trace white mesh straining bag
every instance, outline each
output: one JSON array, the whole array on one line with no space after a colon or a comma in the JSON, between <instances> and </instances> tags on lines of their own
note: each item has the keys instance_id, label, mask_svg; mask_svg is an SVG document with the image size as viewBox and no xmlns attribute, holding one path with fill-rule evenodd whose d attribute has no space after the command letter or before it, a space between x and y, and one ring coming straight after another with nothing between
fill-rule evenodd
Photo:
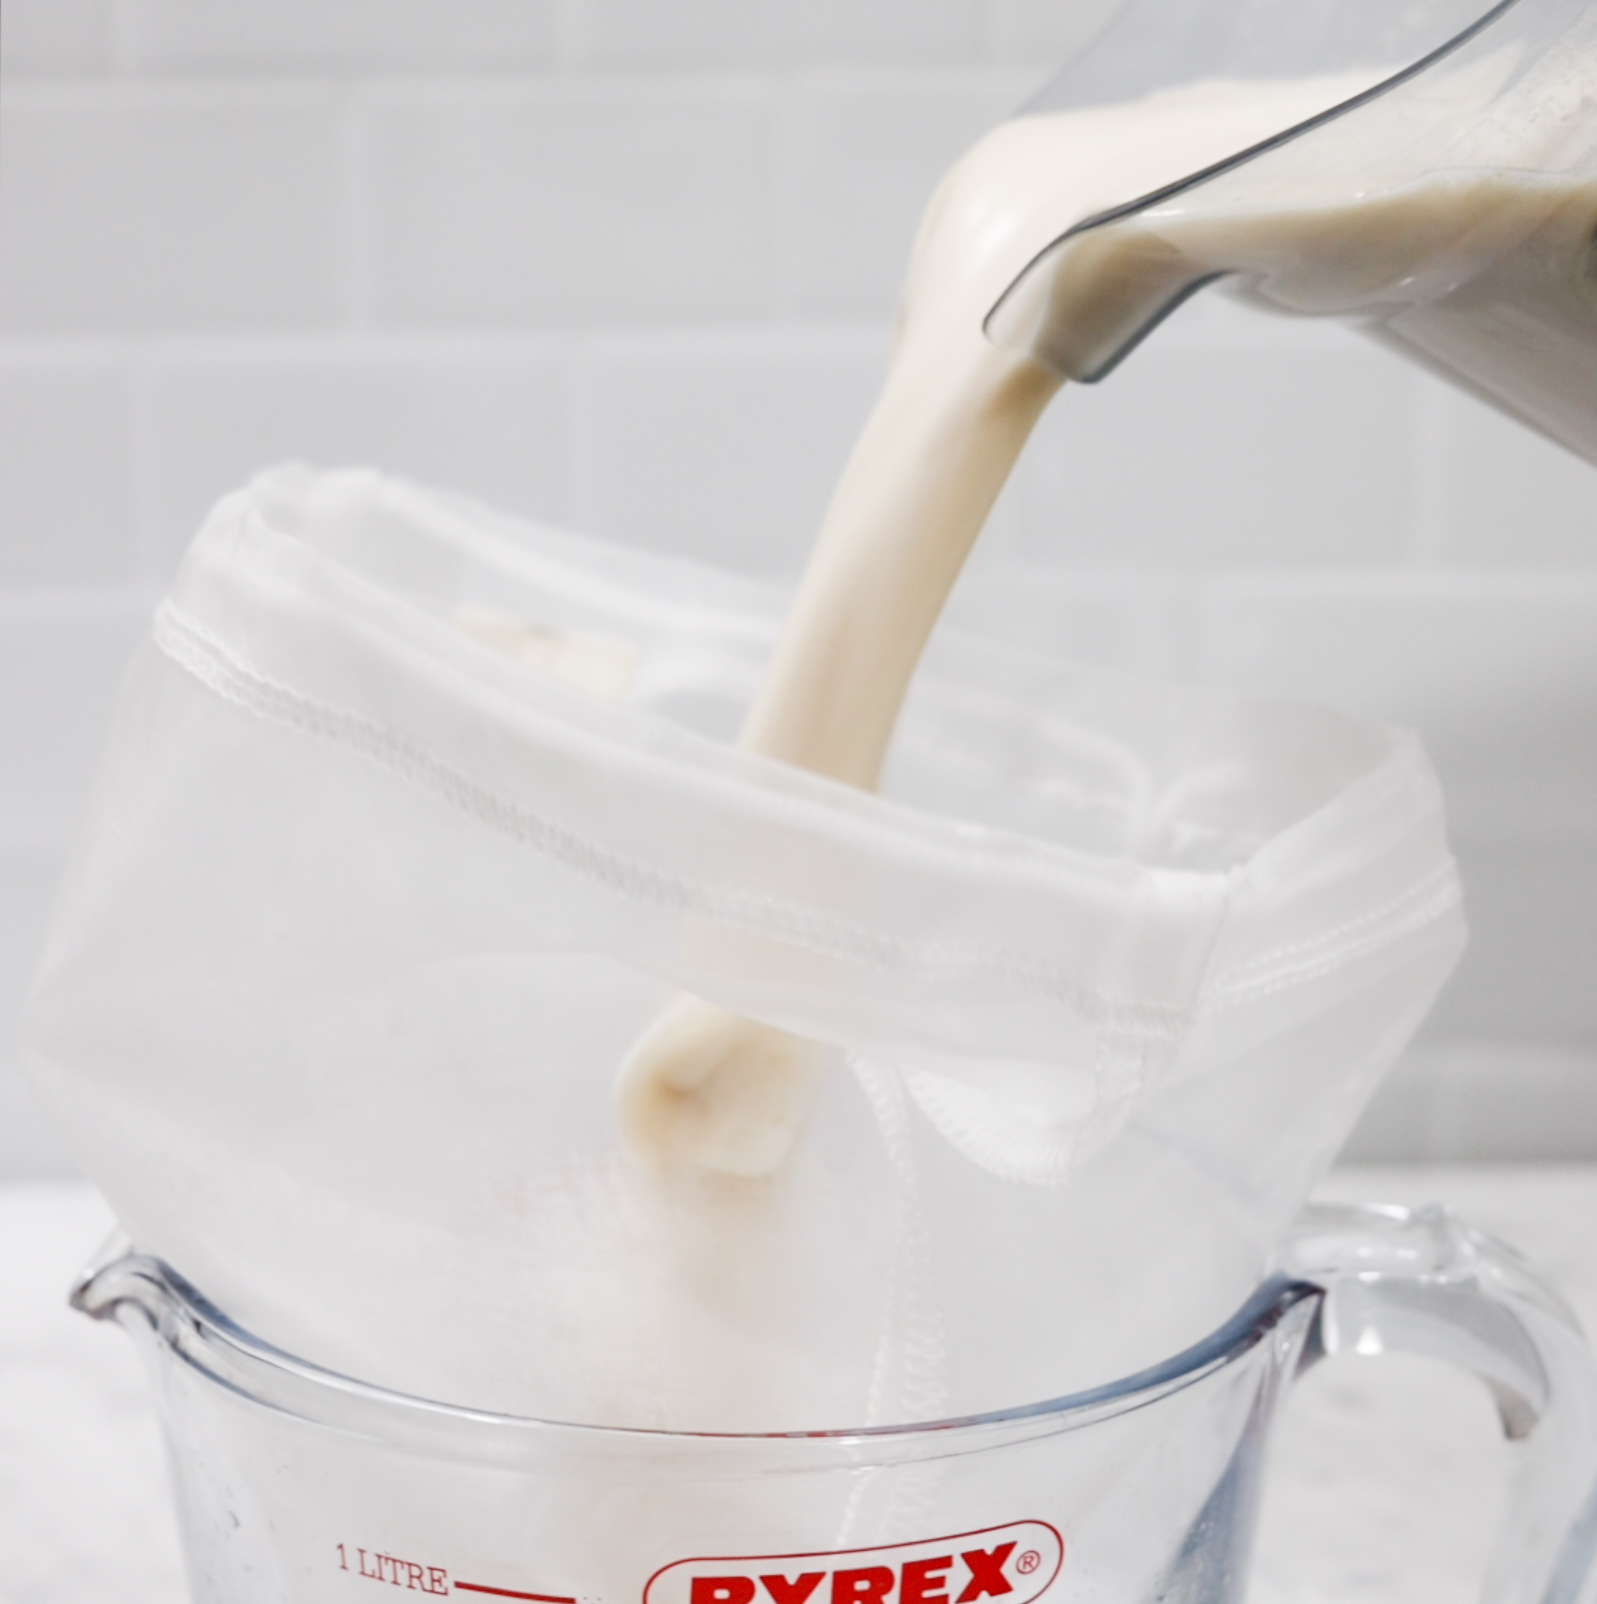
<instances>
[{"instance_id":1,"label":"white mesh straining bag","mask_svg":"<svg viewBox=\"0 0 1597 1604\"><path fill-rule=\"evenodd\" d=\"M376 1382L462 1404L617 1423L756 1429L849 1425L1023 1402L1115 1376L1170 1353L1229 1314L1454 962L1463 929L1435 782L1413 737L1328 714L1110 678L944 630L928 652L878 798L739 752L730 743L781 619L780 596L700 569L531 527L366 472L270 474L219 505L197 540L129 680L88 829L59 905L29 1017L30 1065L92 1174L142 1248L164 1257L239 1323L296 1354ZM835 1047L807 1133L784 1171L762 1183L638 1177L618 1155L608 1097L617 1064L678 989Z\"/></svg>"}]
</instances>

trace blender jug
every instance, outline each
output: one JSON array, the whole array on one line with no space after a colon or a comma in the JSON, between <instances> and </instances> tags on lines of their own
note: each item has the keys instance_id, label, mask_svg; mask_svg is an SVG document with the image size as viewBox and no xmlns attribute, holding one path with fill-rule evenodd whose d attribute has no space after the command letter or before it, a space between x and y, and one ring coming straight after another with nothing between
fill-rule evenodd
<instances>
[{"instance_id":1,"label":"blender jug","mask_svg":"<svg viewBox=\"0 0 1597 1604\"><path fill-rule=\"evenodd\" d=\"M1184 4L1170 8L1145 0L1124 9L1106 34L1028 109L1038 115L1160 98L1205 81L1234 100L1294 84L1290 124L1257 127L1258 138L1193 172L1174 143L1170 173L1141 194L1077 222L1032 260L988 315L987 332L999 344L1028 351L1073 380L1099 381L1168 313L1199 288L1214 283L1247 303L1285 313L1338 317L1584 456L1597 461L1597 286L1592 245L1597 225L1597 126L1585 90L1597 61L1597 11L1583 0L1508 0L1495 6Z\"/></svg>"}]
</instances>

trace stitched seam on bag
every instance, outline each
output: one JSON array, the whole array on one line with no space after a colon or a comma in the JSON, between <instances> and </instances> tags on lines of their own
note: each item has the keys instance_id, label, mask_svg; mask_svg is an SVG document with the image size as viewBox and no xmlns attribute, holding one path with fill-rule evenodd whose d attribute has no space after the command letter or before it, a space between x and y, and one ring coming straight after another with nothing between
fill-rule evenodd
<instances>
[{"instance_id":1,"label":"stitched seam on bag","mask_svg":"<svg viewBox=\"0 0 1597 1604\"><path fill-rule=\"evenodd\" d=\"M364 717L317 701L240 663L225 646L168 600L158 609L153 634L157 647L220 697L248 711L375 759L395 774L523 845L621 893L797 944L820 954L882 969L937 974L963 969L984 970L1040 989L1094 1023L1168 1042L1178 1040L1191 1020L1317 979L1408 934L1450 910L1461 899L1448 865L1377 911L1310 943L1279 949L1280 957L1307 949L1316 955L1267 974L1225 983L1190 1011L1113 999L1078 988L1057 971L995 948L916 947L778 899L729 891L640 865L475 782L431 752ZM1404 906L1431 884L1444 877L1447 885L1408 916L1379 927L1393 909ZM1356 942L1339 940L1348 930L1374 927ZM1244 977L1277 955L1249 960Z\"/></svg>"},{"instance_id":2,"label":"stitched seam on bag","mask_svg":"<svg viewBox=\"0 0 1597 1604\"><path fill-rule=\"evenodd\" d=\"M808 948L822 955L879 968L934 976L954 970L982 970L1029 985L1065 1003L1088 1021L1165 1042L1179 1039L1192 1018L1190 1011L1114 999L1081 990L1059 972L996 948L913 945L777 899L734 892L641 865L479 784L431 752L366 717L317 701L240 663L222 644L168 600L158 609L152 634L155 645L171 660L221 698L253 714L371 758L402 779L443 800L492 829L615 891Z\"/></svg>"},{"instance_id":3,"label":"stitched seam on bag","mask_svg":"<svg viewBox=\"0 0 1597 1604\"><path fill-rule=\"evenodd\" d=\"M1289 989L1320 978L1384 948L1438 920L1459 905L1463 899L1456 883L1448 874L1447 883L1407 914L1355 941L1350 941L1323 954L1317 961L1301 964L1245 983L1220 987L1201 1001L1197 1017L1207 1017L1229 1008Z\"/></svg>"},{"instance_id":4,"label":"stitched seam on bag","mask_svg":"<svg viewBox=\"0 0 1597 1604\"><path fill-rule=\"evenodd\" d=\"M1242 990L1281 973L1295 972L1299 965L1318 967L1329 954L1350 943L1358 945L1364 934L1394 920L1401 921L1407 909L1416 904L1427 905L1439 894L1449 893L1457 900L1454 866L1448 861L1377 908L1360 914L1330 930L1303 941L1283 944L1252 957L1226 974L1220 984L1221 991Z\"/></svg>"}]
</instances>

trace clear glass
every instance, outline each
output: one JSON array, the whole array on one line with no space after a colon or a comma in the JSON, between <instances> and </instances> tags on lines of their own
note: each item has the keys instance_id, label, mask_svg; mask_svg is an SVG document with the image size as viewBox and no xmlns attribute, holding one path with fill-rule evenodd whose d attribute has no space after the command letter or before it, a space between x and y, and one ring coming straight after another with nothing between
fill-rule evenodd
<instances>
[{"instance_id":1,"label":"clear glass","mask_svg":"<svg viewBox=\"0 0 1597 1604\"><path fill-rule=\"evenodd\" d=\"M1101 381L1172 309L1211 282L1264 309L1349 319L1382 343L1597 462L1597 254L1597 118L1583 89L1597 60L1597 11L1588 0L1505 0L1492 7L1449 0L1393 7L1368 0L1136 0L1119 11L1108 30L1027 109L1055 111L1121 101L1204 80L1343 78L1339 98L1274 136L1196 172L1182 171L1177 150L1166 182L1067 229L1026 268L988 316L987 331L999 344L1026 349L1080 383ZM1268 248L1260 260L1163 260L1105 321L1062 316L1057 288L1086 252L1139 231L1143 265L1152 261L1147 242L1190 239L1207 223L1334 192L1339 182L1346 202L1392 202L1392 238L1418 214L1401 209L1428 183L1432 211L1401 270L1366 278L1321 268L1347 249L1348 229L1329 228L1293 249Z\"/></svg>"},{"instance_id":2,"label":"clear glass","mask_svg":"<svg viewBox=\"0 0 1597 1604\"><path fill-rule=\"evenodd\" d=\"M366 1580L426 1595L665 1604L885 1604L1028 1604L1046 1592L1051 1604L1227 1604L1241 1600L1270 1420L1290 1379L1326 1355L1432 1354L1477 1372L1493 1390L1520 1460L1514 1504L1481 1597L1493 1604L1590 1604L1597 1595L1597 1369L1570 1313L1517 1256L1441 1210L1311 1209L1289 1240L1277 1271L1234 1318L1187 1352L1113 1385L1020 1409L908 1427L755 1436L697 1435L593 1428L474 1412L383 1391L308 1365L253 1340L161 1263L115 1247L80 1282L73 1301L96 1318L114 1317L136 1337L154 1379L168 1441L195 1604L307 1603L367 1597Z\"/></svg>"}]
</instances>

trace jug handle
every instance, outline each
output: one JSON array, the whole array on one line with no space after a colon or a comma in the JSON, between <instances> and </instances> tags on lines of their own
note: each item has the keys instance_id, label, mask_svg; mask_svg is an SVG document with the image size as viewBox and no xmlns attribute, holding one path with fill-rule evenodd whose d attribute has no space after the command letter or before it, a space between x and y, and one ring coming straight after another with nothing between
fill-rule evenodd
<instances>
[{"instance_id":1,"label":"jug handle","mask_svg":"<svg viewBox=\"0 0 1597 1604\"><path fill-rule=\"evenodd\" d=\"M1484 1604L1597 1604L1597 1363L1572 1311L1516 1251L1471 1227L1446 1207L1313 1206L1301 1217L1282 1254L1281 1271L1320 1288L1324 1295L1301 1365L1328 1357L1402 1352L1434 1357L1477 1373L1491 1389L1517 1459L1508 1510L1481 1595Z\"/></svg>"}]
</instances>

